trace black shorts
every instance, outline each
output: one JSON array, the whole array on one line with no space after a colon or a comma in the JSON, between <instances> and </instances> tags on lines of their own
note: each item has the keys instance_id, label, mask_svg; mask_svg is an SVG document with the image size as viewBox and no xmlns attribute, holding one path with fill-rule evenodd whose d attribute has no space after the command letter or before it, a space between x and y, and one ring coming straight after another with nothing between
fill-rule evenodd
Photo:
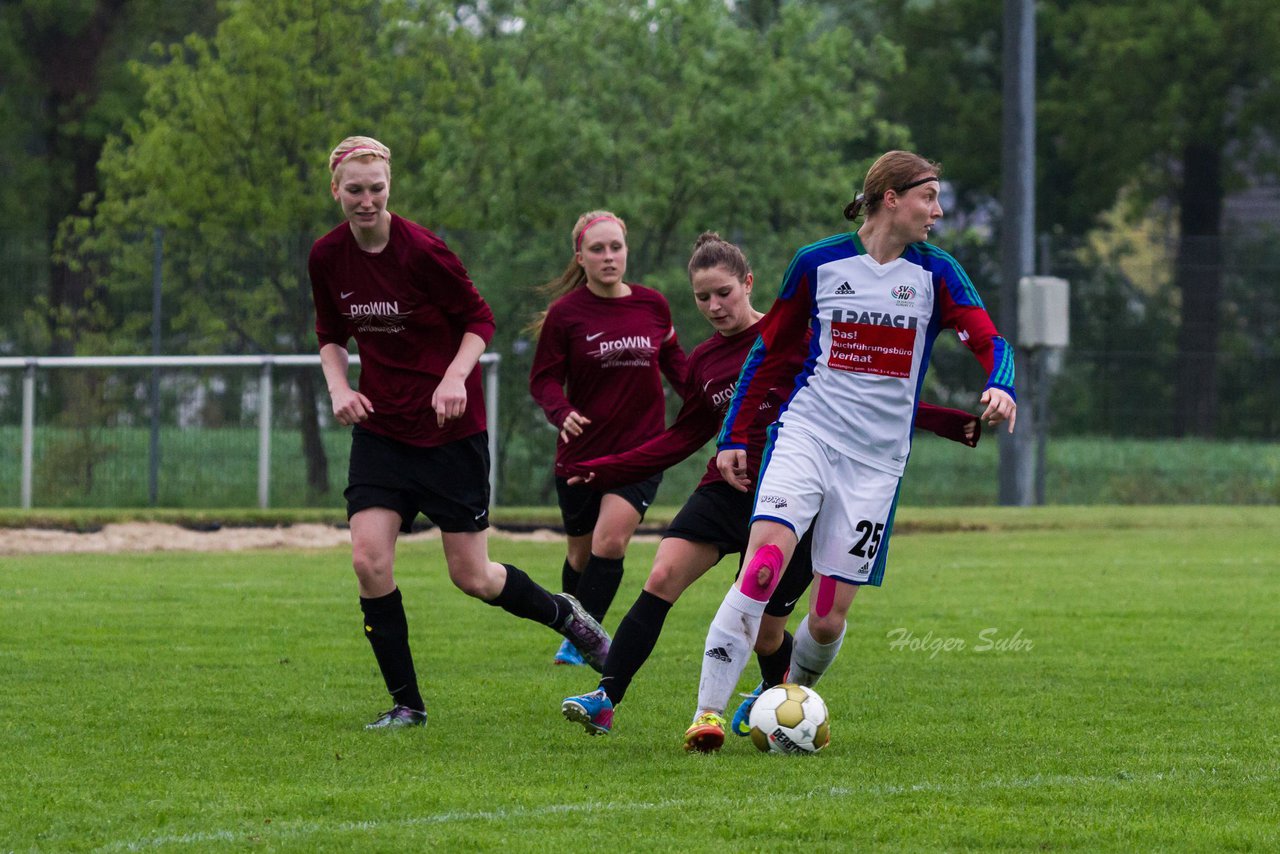
<instances>
[{"instance_id":1,"label":"black shorts","mask_svg":"<svg viewBox=\"0 0 1280 854\"><path fill-rule=\"evenodd\" d=\"M742 555L748 544L750 523L756 499L752 492L741 492L724 482L716 482L697 487L662 536L715 545L722 557L731 553ZM765 609L766 614L782 617L789 616L812 581L811 532L806 532L797 547L789 565Z\"/></svg>"},{"instance_id":2,"label":"black shorts","mask_svg":"<svg viewBox=\"0 0 1280 854\"><path fill-rule=\"evenodd\" d=\"M422 513L443 532L473 532L488 528L489 487L489 459L487 435L484 431L437 447L419 447L397 441L356 425L353 429L346 498L348 519L361 510L377 506L394 510L401 516L401 531L408 534L418 513Z\"/></svg>"},{"instance_id":3,"label":"black shorts","mask_svg":"<svg viewBox=\"0 0 1280 854\"><path fill-rule=\"evenodd\" d=\"M581 536L592 532L597 522L603 494L613 494L622 497L639 512L641 519L655 498L663 476L659 474L646 480L602 492L586 484L570 486L567 478L556 477L555 482L559 506L567 536Z\"/></svg>"}]
</instances>

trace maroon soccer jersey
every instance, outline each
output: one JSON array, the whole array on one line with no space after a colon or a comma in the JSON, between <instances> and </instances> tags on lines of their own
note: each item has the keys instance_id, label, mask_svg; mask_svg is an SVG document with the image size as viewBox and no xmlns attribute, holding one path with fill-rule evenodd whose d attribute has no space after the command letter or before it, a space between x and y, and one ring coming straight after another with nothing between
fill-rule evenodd
<instances>
[{"instance_id":1,"label":"maroon soccer jersey","mask_svg":"<svg viewBox=\"0 0 1280 854\"><path fill-rule=\"evenodd\" d=\"M363 425L370 430L408 444L425 447L437 446L481 432L486 426L480 367L473 370L466 380L467 406L464 415L439 427L430 400L468 331L488 342L495 331L493 314L474 286L461 262L440 238L426 228L392 214L389 244L378 254L362 251L345 221L315 242L310 253L309 270L317 316L316 331L321 347L331 342L345 348L351 337L357 341L361 363L359 391L370 400L374 411Z\"/></svg>"},{"instance_id":2,"label":"maroon soccer jersey","mask_svg":"<svg viewBox=\"0 0 1280 854\"><path fill-rule=\"evenodd\" d=\"M584 475L594 470L596 476L591 485L601 490L645 479L678 463L706 445L719 431L725 407L733 395L741 367L758 335L760 321L745 330L728 337L717 333L698 345L689 357L687 391L684 404L671 427L630 450L566 465L562 476ZM748 450L750 470L757 470L765 439L764 429L777 417L777 404L784 396L778 393L771 398L772 405L760 408L758 429L752 432L760 438ZM700 485L721 480L713 455Z\"/></svg>"},{"instance_id":3,"label":"maroon soccer jersey","mask_svg":"<svg viewBox=\"0 0 1280 854\"><path fill-rule=\"evenodd\" d=\"M630 283L629 296L603 299L582 285L552 303L541 330L530 378L530 391L552 425L559 428L570 412L576 411L592 421L579 437L557 442L556 474L564 477L562 465L634 447L664 430L665 408L661 376L683 395L688 364L674 333L669 305L660 292Z\"/></svg>"}]
</instances>

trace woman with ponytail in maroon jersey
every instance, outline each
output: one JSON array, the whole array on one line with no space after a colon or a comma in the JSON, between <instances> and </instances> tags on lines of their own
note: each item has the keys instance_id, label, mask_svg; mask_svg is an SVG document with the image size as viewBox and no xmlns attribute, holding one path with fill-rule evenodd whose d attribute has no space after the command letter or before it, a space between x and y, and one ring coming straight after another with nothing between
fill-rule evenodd
<instances>
[{"instance_id":1,"label":"woman with ponytail in maroon jersey","mask_svg":"<svg viewBox=\"0 0 1280 854\"><path fill-rule=\"evenodd\" d=\"M557 496L568 541L562 572L563 591L576 596L597 621L602 621L620 585L626 548L658 489L662 473L602 493L585 485L569 485L565 467L575 462L631 448L663 430L666 419L662 377L683 396L687 365L675 332L668 303L660 292L624 280L627 266L626 224L610 211L596 210L579 215L571 234L573 256L564 272L541 289L554 300L537 322L538 342L530 378L530 392L559 434L555 462ZM566 641L555 655L556 664L582 664L580 652Z\"/></svg>"}]
</instances>

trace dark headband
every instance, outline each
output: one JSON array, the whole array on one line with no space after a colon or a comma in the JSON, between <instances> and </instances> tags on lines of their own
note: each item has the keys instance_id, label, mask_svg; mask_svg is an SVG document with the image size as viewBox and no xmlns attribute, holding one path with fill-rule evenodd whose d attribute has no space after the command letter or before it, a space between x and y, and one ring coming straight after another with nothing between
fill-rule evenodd
<instances>
[{"instance_id":1,"label":"dark headband","mask_svg":"<svg viewBox=\"0 0 1280 854\"><path fill-rule=\"evenodd\" d=\"M931 181L938 182L939 180L938 176L934 175L932 176L928 176L898 187L894 188L897 193L901 194L910 189Z\"/></svg>"}]
</instances>

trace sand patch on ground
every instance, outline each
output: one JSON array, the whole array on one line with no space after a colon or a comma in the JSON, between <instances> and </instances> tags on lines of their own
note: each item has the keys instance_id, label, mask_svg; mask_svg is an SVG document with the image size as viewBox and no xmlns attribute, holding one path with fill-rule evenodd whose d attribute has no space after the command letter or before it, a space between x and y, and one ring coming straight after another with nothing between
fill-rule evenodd
<instances>
[{"instance_id":1,"label":"sand patch on ground","mask_svg":"<svg viewBox=\"0 0 1280 854\"><path fill-rule=\"evenodd\" d=\"M321 524L303 524L275 527L226 527L213 530L197 530L164 523L138 522L105 525L101 530L90 532L29 528L0 528L0 554L148 552L161 551L230 551L250 549L295 548L329 548L350 545L349 529ZM491 529L493 535L518 539L547 542L562 539L562 534L546 529L517 533ZM439 539L439 531L431 529L402 536L401 543Z\"/></svg>"}]
</instances>

